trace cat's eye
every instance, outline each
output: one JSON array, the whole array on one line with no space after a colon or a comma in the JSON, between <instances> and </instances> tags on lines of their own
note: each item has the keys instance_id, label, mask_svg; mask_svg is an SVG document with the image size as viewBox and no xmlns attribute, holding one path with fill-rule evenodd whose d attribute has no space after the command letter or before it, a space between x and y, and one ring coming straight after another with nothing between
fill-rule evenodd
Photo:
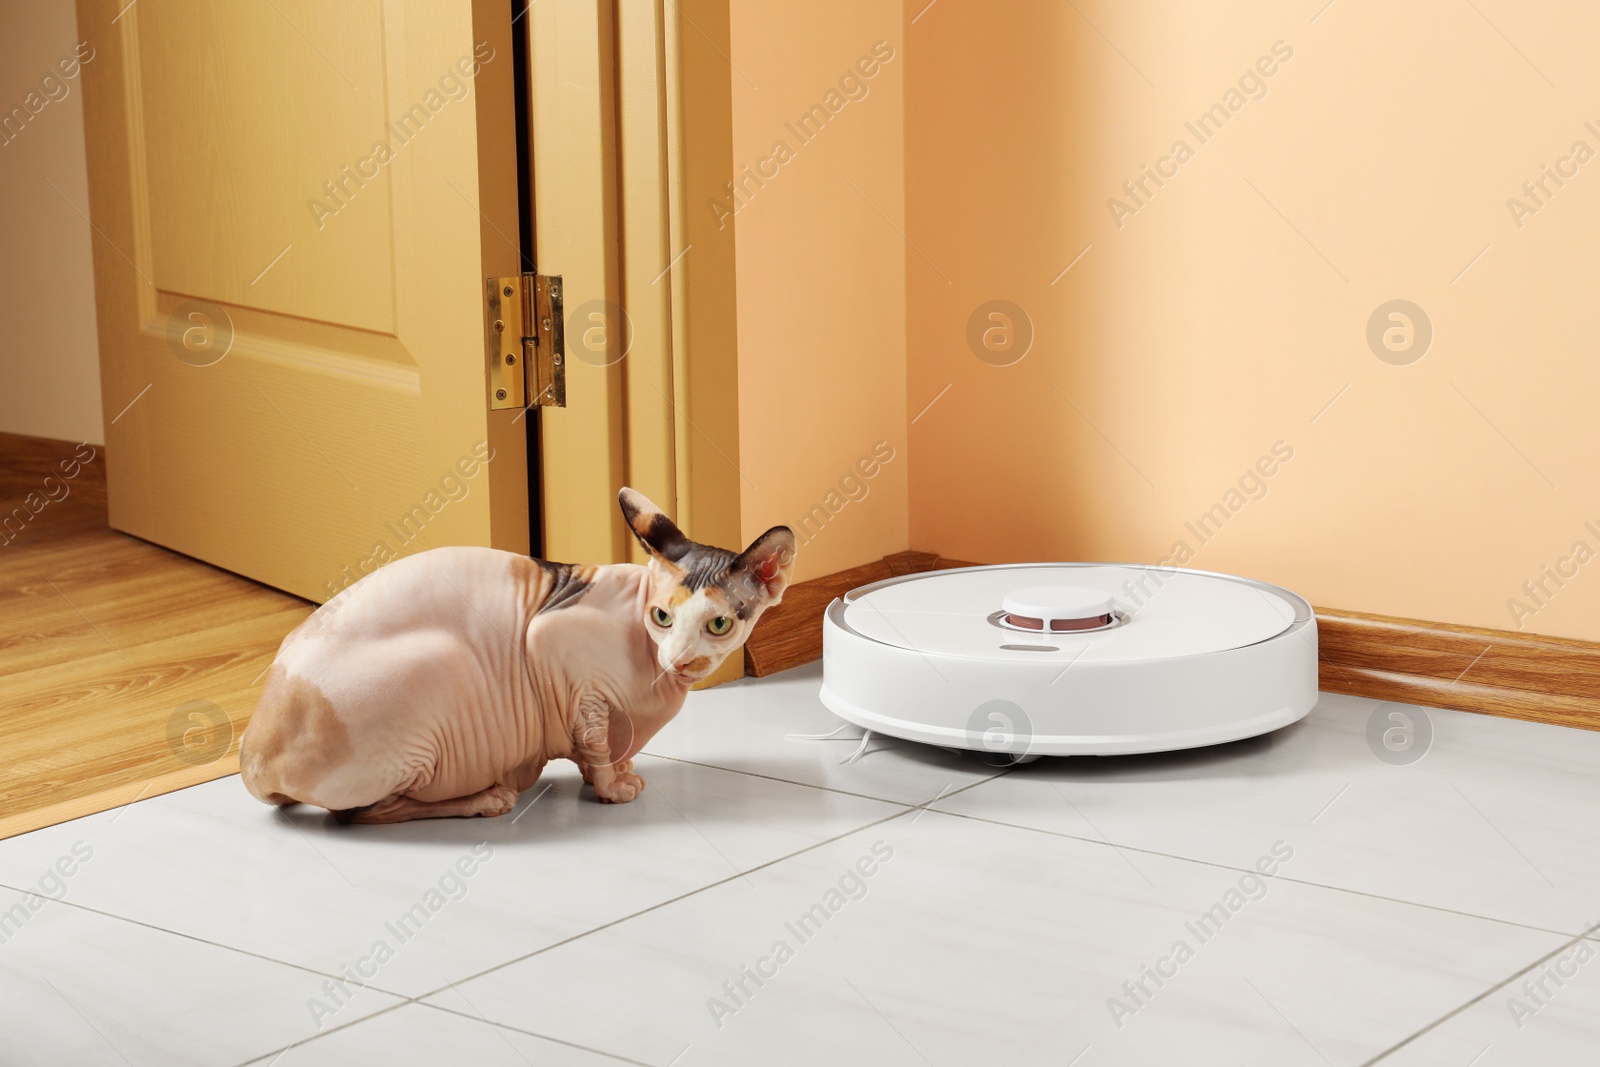
<instances>
[{"instance_id":1,"label":"cat's eye","mask_svg":"<svg viewBox=\"0 0 1600 1067\"><path fill-rule=\"evenodd\" d=\"M708 622L707 627L708 632L714 635L725 635L732 629L733 623L731 619L723 616L719 616L714 618Z\"/></svg>"},{"instance_id":2,"label":"cat's eye","mask_svg":"<svg viewBox=\"0 0 1600 1067\"><path fill-rule=\"evenodd\" d=\"M651 615L652 620L656 625L666 628L672 626L672 618L669 612L658 606L651 609Z\"/></svg>"}]
</instances>

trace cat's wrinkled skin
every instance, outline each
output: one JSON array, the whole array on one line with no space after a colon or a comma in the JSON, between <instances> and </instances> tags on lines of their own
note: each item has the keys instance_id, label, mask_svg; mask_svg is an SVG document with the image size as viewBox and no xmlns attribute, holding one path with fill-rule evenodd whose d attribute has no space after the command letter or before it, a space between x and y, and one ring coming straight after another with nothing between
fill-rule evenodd
<instances>
[{"instance_id":1,"label":"cat's wrinkled skin","mask_svg":"<svg viewBox=\"0 0 1600 1067\"><path fill-rule=\"evenodd\" d=\"M602 802L622 803L635 798L646 784L633 770L633 755L680 710L690 685L712 672L744 639L766 608L779 601L792 573L795 539L787 527L772 528L741 554L692 542L642 494L624 488L618 496L624 517L650 557L648 565L570 566L485 548L440 548L395 561L361 580L285 638L240 746L241 777L252 794L272 804L309 803L330 809L343 821L377 823L436 817L505 814L551 759L574 759Z\"/></svg>"}]
</instances>

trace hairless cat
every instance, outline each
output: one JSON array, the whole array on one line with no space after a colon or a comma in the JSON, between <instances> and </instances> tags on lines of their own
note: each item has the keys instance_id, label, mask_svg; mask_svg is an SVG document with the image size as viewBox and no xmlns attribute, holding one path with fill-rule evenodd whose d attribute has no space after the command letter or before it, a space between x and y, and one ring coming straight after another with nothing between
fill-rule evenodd
<instances>
[{"instance_id":1,"label":"hairless cat","mask_svg":"<svg viewBox=\"0 0 1600 1067\"><path fill-rule=\"evenodd\" d=\"M323 606L283 640L240 748L241 778L252 795L271 804L317 804L345 822L384 823L423 818L504 815L552 759L573 759L602 802L630 802L646 785L633 768L633 756L681 709L690 685L710 674L745 639L765 609L779 602L792 574L796 540L788 527L773 527L740 553L692 542L645 496L625 487L618 496L623 516L648 555L648 564L560 565L488 548L448 547L418 553L378 569Z\"/></svg>"}]
</instances>

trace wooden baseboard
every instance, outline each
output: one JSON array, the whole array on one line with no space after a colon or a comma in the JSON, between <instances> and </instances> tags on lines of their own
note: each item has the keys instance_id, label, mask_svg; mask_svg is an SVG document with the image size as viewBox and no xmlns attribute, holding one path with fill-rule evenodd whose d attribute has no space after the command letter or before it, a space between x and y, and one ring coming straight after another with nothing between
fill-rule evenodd
<instances>
[{"instance_id":1,"label":"wooden baseboard","mask_svg":"<svg viewBox=\"0 0 1600 1067\"><path fill-rule=\"evenodd\" d=\"M1600 729L1600 643L1328 609L1317 608L1321 689L1330 692L1411 703L1589 729ZM762 677L821 657L823 612L831 601L851 589L894 576L977 564L944 559L935 553L910 551L791 586L781 603L764 614L745 646L745 673Z\"/></svg>"},{"instance_id":2,"label":"wooden baseboard","mask_svg":"<svg viewBox=\"0 0 1600 1067\"><path fill-rule=\"evenodd\" d=\"M106 489L104 447L0 432L0 548L19 551L26 546L105 530Z\"/></svg>"},{"instance_id":3,"label":"wooden baseboard","mask_svg":"<svg viewBox=\"0 0 1600 1067\"><path fill-rule=\"evenodd\" d=\"M1322 690L1590 729L1600 729L1600 643L1328 609L1317 608Z\"/></svg>"}]
</instances>

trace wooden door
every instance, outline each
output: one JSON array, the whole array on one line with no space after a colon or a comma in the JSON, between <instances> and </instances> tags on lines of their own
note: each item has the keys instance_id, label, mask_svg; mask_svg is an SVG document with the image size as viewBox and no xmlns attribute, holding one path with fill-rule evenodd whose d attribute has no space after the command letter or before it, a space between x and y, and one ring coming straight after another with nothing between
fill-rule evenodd
<instances>
[{"instance_id":1,"label":"wooden door","mask_svg":"<svg viewBox=\"0 0 1600 1067\"><path fill-rule=\"evenodd\" d=\"M527 422L519 411L490 411L483 327L483 279L520 270L511 7L506 1L383 0L367 5L318 0L78 0L80 35L94 51L83 67L95 271L93 309L98 318L112 526L319 602L390 558L439 544L477 544L528 550Z\"/></svg>"}]
</instances>

